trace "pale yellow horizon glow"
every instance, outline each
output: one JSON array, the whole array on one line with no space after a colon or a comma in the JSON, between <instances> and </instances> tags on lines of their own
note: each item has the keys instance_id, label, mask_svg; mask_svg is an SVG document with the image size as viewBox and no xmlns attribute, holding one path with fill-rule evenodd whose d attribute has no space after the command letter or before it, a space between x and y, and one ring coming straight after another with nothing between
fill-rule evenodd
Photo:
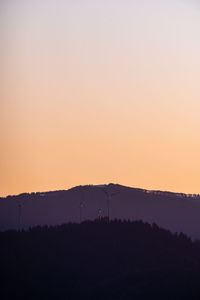
<instances>
[{"instance_id":1,"label":"pale yellow horizon glow","mask_svg":"<svg viewBox=\"0 0 200 300\"><path fill-rule=\"evenodd\" d=\"M195 1L177 0L161 1L155 0L115 1L79 0L75 1L37 0L10 0L0 2L0 41L3 46L0 50L1 69L0 74L1 97L0 102L0 196L19 193L66 189L76 185L114 183L149 189L169 190L177 192L200 193L200 55L200 7Z\"/></svg>"}]
</instances>

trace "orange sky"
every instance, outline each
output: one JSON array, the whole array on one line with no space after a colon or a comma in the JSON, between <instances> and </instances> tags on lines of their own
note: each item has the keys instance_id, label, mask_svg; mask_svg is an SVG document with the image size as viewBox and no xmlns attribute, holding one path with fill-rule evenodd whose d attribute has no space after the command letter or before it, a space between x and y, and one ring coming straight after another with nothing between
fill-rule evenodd
<instances>
[{"instance_id":1,"label":"orange sky","mask_svg":"<svg viewBox=\"0 0 200 300\"><path fill-rule=\"evenodd\" d=\"M113 182L138 187L193 193L200 193L200 56L200 7L196 1L161 1L155 0L147 1L103 1L91 0L81 1L13 0L0 2L0 38L3 46L0 50L1 69L0 74L1 97L0 104L0 170L0 196L25 192L64 189L81 184L97 184Z\"/></svg>"}]
</instances>

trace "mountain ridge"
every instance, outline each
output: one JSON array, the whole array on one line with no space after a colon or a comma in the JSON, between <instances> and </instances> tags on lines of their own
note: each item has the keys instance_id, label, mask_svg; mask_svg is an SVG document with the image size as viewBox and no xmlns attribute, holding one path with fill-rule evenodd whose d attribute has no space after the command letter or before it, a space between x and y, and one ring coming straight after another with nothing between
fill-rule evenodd
<instances>
[{"instance_id":1,"label":"mountain ridge","mask_svg":"<svg viewBox=\"0 0 200 300\"><path fill-rule=\"evenodd\" d=\"M154 223L173 232L182 232L193 238L200 238L200 195L192 194L176 193L165 191L153 191L110 183L107 185L94 185L76 186L67 190L63 190L33 193L24 193L14 196L8 196L5 198L0 198L0 230L17 229L25 229L31 226L44 225L55 225L68 222L72 222L79 223L86 220L93 220L103 217L108 217L111 219L142 220L151 224Z\"/></svg>"},{"instance_id":2,"label":"mountain ridge","mask_svg":"<svg viewBox=\"0 0 200 300\"><path fill-rule=\"evenodd\" d=\"M128 186L120 184L114 183L109 183L107 184L101 184L97 185L93 184L79 185L71 187L67 189L62 189L45 191L31 192L24 192L17 194L8 195L4 196L0 196L0 199L5 199L11 197L16 197L24 195L44 194L58 192L66 192L70 190L73 190L77 188L91 187L104 188L111 186L121 187L130 189L135 190L143 191L144 192L158 194L158 193L165 194L169 194L179 197L177 196L188 198L199 198L200 200L200 194L194 193L188 193L169 191L171 190L148 189L136 187Z\"/></svg>"}]
</instances>

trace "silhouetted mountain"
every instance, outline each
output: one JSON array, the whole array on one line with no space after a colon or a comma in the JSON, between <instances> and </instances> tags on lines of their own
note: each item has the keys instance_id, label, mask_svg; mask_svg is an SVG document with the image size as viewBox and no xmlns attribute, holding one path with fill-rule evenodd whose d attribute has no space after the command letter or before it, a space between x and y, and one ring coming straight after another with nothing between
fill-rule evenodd
<instances>
[{"instance_id":1,"label":"silhouetted mountain","mask_svg":"<svg viewBox=\"0 0 200 300\"><path fill-rule=\"evenodd\" d=\"M0 299L43 299L69 299L73 300L84 299L107 299L111 300L126 299L200 299L200 288L199 284L200 268L200 242L193 242L183 234L172 234L168 231L160 228L156 224L150 225L141 221L133 222L116 220L109 223L102 221L90 221L79 224L67 224L54 227L39 227L31 228L27 231L9 231L0 233L0 270L1 278Z\"/></svg>"},{"instance_id":2,"label":"silhouetted mountain","mask_svg":"<svg viewBox=\"0 0 200 300\"><path fill-rule=\"evenodd\" d=\"M110 219L142 220L151 223L156 223L161 226L174 232L183 232L194 238L200 238L200 195L188 195L180 193L176 193L157 191L150 191L142 189L132 188L110 183L109 185L101 185L95 186L91 185L85 186L78 186L65 191L58 191L39 193L26 193L15 196L9 196L5 198L0 198L0 230L23 228L28 228L29 226L44 225L54 225L69 222L78 222L86 220L93 220L99 217L107 216L108 212L107 202L109 201L110 213Z\"/></svg>"}]
</instances>

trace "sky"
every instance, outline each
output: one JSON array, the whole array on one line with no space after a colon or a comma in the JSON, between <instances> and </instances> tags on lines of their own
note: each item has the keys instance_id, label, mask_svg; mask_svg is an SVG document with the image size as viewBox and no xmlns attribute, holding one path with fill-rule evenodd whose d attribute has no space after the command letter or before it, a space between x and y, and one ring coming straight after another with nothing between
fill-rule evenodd
<instances>
[{"instance_id":1,"label":"sky","mask_svg":"<svg viewBox=\"0 0 200 300\"><path fill-rule=\"evenodd\" d=\"M0 7L0 171L0 196L19 193L65 189L78 185L90 184L117 183L135 187L191 193L200 193L200 54L200 1L190 0L84 0L0 0Z\"/></svg>"}]
</instances>

